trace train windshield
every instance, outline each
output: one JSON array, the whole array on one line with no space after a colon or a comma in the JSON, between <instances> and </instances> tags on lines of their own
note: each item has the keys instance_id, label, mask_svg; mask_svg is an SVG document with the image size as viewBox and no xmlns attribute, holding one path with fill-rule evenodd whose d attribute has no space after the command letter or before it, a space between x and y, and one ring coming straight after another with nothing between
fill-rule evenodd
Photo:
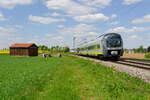
<instances>
[{"instance_id":1,"label":"train windshield","mask_svg":"<svg viewBox=\"0 0 150 100\"><path fill-rule=\"evenodd\" d=\"M106 39L107 47L111 48L112 47L120 47L121 45L121 37L118 35L110 35L106 36Z\"/></svg>"}]
</instances>

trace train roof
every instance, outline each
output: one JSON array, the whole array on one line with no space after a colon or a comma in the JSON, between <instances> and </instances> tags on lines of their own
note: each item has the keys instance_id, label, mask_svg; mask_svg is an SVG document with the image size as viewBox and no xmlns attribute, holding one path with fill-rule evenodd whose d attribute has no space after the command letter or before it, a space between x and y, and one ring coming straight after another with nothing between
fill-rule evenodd
<instances>
[{"instance_id":1,"label":"train roof","mask_svg":"<svg viewBox=\"0 0 150 100\"><path fill-rule=\"evenodd\" d=\"M99 36L98 37L98 38L104 36L112 34L121 35L117 33L105 33Z\"/></svg>"},{"instance_id":2,"label":"train roof","mask_svg":"<svg viewBox=\"0 0 150 100\"><path fill-rule=\"evenodd\" d=\"M121 34L115 33L105 33L92 40L88 41L88 44L92 44L95 40L100 38L100 37L113 34L121 36L119 35Z\"/></svg>"},{"instance_id":3,"label":"train roof","mask_svg":"<svg viewBox=\"0 0 150 100\"><path fill-rule=\"evenodd\" d=\"M83 48L84 46L94 44L95 41L101 37L104 36L113 34L121 36L119 35L121 34L115 33L105 33L99 36L94 39L90 40L87 42L83 44L82 45Z\"/></svg>"}]
</instances>

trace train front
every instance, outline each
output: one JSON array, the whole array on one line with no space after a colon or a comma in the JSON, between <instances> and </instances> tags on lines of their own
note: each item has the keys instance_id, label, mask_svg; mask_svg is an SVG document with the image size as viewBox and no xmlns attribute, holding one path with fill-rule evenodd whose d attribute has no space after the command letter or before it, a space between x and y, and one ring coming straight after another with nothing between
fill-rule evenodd
<instances>
[{"instance_id":1,"label":"train front","mask_svg":"<svg viewBox=\"0 0 150 100\"><path fill-rule=\"evenodd\" d=\"M107 57L111 57L118 58L123 55L123 41L120 35L116 33L108 33L110 34L106 34L104 37L104 43L105 41L104 45L105 44L104 48L106 49L104 49L105 55L103 56Z\"/></svg>"}]
</instances>

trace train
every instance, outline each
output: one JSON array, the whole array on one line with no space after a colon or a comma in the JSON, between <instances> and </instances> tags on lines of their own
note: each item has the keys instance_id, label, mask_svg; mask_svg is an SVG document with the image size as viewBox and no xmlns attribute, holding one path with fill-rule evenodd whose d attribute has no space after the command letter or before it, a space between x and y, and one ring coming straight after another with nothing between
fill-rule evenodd
<instances>
[{"instance_id":1,"label":"train","mask_svg":"<svg viewBox=\"0 0 150 100\"><path fill-rule=\"evenodd\" d=\"M76 48L75 50L78 55L92 56L96 57L100 59L110 58L119 59L122 55L123 57L123 41L121 35L117 33L107 33L103 34L92 40L88 41L85 42L81 44L77 47Z\"/></svg>"}]
</instances>

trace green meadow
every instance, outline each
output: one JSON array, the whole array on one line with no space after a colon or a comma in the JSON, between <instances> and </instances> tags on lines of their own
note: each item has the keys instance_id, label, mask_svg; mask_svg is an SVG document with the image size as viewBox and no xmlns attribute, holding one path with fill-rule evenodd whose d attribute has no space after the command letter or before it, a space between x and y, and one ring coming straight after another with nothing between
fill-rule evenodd
<instances>
[{"instance_id":1,"label":"green meadow","mask_svg":"<svg viewBox=\"0 0 150 100\"><path fill-rule=\"evenodd\" d=\"M54 57L50 58L34 57L12 57L5 55L0 56L0 100L150 100L150 84L144 82L139 79L120 72L115 71L115 70L90 61L66 55L61 58Z\"/></svg>"}]
</instances>

